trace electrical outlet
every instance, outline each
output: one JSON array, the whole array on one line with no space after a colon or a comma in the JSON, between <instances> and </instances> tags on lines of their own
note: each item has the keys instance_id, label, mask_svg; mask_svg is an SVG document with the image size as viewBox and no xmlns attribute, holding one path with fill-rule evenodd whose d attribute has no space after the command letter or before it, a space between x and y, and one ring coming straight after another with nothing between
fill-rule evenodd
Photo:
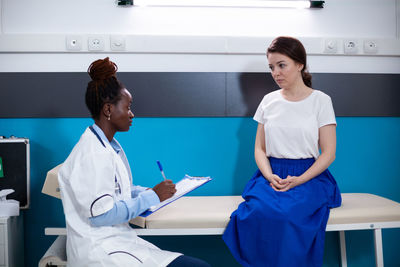
<instances>
[{"instance_id":1,"label":"electrical outlet","mask_svg":"<svg viewBox=\"0 0 400 267\"><path fill-rule=\"evenodd\" d=\"M358 52L358 41L356 40L345 40L344 43L344 53L347 54L357 54Z\"/></svg>"},{"instance_id":2,"label":"electrical outlet","mask_svg":"<svg viewBox=\"0 0 400 267\"><path fill-rule=\"evenodd\" d=\"M324 53L328 53L333 54L337 53L338 47L338 41L334 39L326 39L325 42Z\"/></svg>"},{"instance_id":3,"label":"electrical outlet","mask_svg":"<svg viewBox=\"0 0 400 267\"><path fill-rule=\"evenodd\" d=\"M124 51L126 49L125 42L125 37L121 35L113 35L115 36L111 36L110 41L110 46L111 50L116 51Z\"/></svg>"},{"instance_id":4,"label":"electrical outlet","mask_svg":"<svg viewBox=\"0 0 400 267\"><path fill-rule=\"evenodd\" d=\"M82 49L82 37L78 35L70 35L66 36L66 49L70 51L78 51Z\"/></svg>"},{"instance_id":5,"label":"electrical outlet","mask_svg":"<svg viewBox=\"0 0 400 267\"><path fill-rule=\"evenodd\" d=\"M100 35L98 36L89 36L88 39L88 50L91 51L103 51L104 49L104 36L100 36Z\"/></svg>"},{"instance_id":6,"label":"electrical outlet","mask_svg":"<svg viewBox=\"0 0 400 267\"><path fill-rule=\"evenodd\" d=\"M369 54L377 54L378 50L378 46L377 41L373 40L364 40L364 53Z\"/></svg>"}]
</instances>

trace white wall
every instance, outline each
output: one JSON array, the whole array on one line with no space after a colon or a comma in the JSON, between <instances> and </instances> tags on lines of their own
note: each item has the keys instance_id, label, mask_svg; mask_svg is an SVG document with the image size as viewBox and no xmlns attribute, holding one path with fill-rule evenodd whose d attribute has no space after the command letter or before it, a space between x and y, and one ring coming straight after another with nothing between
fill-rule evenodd
<instances>
[{"instance_id":1,"label":"white wall","mask_svg":"<svg viewBox=\"0 0 400 267\"><path fill-rule=\"evenodd\" d=\"M98 58L109 56L119 65L121 71L248 71L263 72L267 70L264 51L274 37L280 35L289 35L298 37L303 41L309 54L309 65L312 72L400 73L399 10L400 0L326 0L325 9L315 9L243 8L130 7L126 8L117 7L115 0L73 0L65 1L43 0L1 0L0 72L29 71L85 71L91 61ZM105 44L104 50L99 52L88 52L87 41L92 34L101 34ZM82 38L82 50L75 52L66 51L64 38L71 35L76 35ZM116 34L124 36L126 44L126 50L118 53L110 49L110 38ZM355 55L344 54L342 42L348 39L353 39L359 42L359 52ZM363 41L368 39L375 40L378 44L378 54L366 55L362 50ZM324 48L326 39L335 39L338 43L338 51L335 55L325 54Z\"/></svg>"},{"instance_id":2,"label":"white wall","mask_svg":"<svg viewBox=\"0 0 400 267\"><path fill-rule=\"evenodd\" d=\"M204 8L154 7L135 7L125 8L117 7L114 0L72 0L66 1L56 0L3 0L3 34L29 33L113 33L163 35L201 35L224 36L262 36L291 35L307 37L359 37L396 38L396 17L395 0L326 0L325 8L318 10L307 9L249 8Z\"/></svg>"}]
</instances>

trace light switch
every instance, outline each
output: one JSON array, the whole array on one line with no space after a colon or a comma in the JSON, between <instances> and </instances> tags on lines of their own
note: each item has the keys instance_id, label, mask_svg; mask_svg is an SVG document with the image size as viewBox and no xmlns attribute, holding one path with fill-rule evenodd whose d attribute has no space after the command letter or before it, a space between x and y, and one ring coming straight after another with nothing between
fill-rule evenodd
<instances>
[{"instance_id":1,"label":"light switch","mask_svg":"<svg viewBox=\"0 0 400 267\"><path fill-rule=\"evenodd\" d=\"M125 37L121 35L113 35L115 36L111 36L110 41L110 46L111 50L116 51L124 51L126 50Z\"/></svg>"}]
</instances>

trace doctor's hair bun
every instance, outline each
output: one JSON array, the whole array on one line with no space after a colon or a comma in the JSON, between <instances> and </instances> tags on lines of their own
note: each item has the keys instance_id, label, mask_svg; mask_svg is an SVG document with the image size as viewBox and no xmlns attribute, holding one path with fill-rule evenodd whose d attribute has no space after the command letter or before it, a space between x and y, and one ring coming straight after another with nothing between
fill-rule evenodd
<instances>
[{"instance_id":1,"label":"doctor's hair bun","mask_svg":"<svg viewBox=\"0 0 400 267\"><path fill-rule=\"evenodd\" d=\"M89 66L88 71L89 74L93 81L103 81L115 76L116 73L118 69L117 65L113 62L109 60L109 56L104 59L100 59L95 61Z\"/></svg>"},{"instance_id":2,"label":"doctor's hair bun","mask_svg":"<svg viewBox=\"0 0 400 267\"><path fill-rule=\"evenodd\" d=\"M88 108L91 114L92 118L96 119L100 119L101 112L103 107L105 103L116 104L121 98L121 91L125 86L116 79L116 73L118 69L117 65L107 57L104 59L100 59L95 61L90 65L88 69L88 73L92 80L88 83L85 97L85 101Z\"/></svg>"}]
</instances>

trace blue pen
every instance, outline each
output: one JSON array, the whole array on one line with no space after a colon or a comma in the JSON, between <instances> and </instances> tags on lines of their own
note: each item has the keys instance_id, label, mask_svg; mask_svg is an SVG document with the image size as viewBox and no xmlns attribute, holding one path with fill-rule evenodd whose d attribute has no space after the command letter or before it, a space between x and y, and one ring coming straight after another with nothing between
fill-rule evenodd
<instances>
[{"instance_id":1,"label":"blue pen","mask_svg":"<svg viewBox=\"0 0 400 267\"><path fill-rule=\"evenodd\" d=\"M157 162L158 166L162 175L164 179L165 181L166 179L166 177L163 171L163 169L161 164L158 160Z\"/></svg>"}]
</instances>

